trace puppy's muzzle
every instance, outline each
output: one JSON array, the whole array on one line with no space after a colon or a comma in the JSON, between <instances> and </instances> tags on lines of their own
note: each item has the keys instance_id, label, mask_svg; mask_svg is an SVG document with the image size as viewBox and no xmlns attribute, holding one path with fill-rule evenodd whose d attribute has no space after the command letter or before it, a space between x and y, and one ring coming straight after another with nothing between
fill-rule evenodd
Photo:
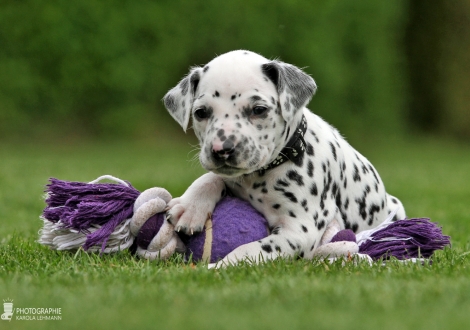
<instances>
[{"instance_id":1,"label":"puppy's muzzle","mask_svg":"<svg viewBox=\"0 0 470 330\"><path fill-rule=\"evenodd\" d=\"M214 143L212 146L212 156L216 161L226 160L232 155L233 155L235 151L235 147L234 143L230 140L226 140L222 143Z\"/></svg>"}]
</instances>

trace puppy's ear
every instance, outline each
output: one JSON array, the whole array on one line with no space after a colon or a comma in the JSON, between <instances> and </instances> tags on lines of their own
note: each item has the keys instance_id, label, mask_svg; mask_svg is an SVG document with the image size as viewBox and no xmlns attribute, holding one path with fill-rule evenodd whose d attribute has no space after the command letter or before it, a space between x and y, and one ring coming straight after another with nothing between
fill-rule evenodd
<instances>
[{"instance_id":1,"label":"puppy's ear","mask_svg":"<svg viewBox=\"0 0 470 330\"><path fill-rule=\"evenodd\" d=\"M164 96L163 100L166 108L173 118L182 126L184 131L186 132L189 121L192 106L201 75L201 67L196 67L191 69L190 73L186 76Z\"/></svg>"},{"instance_id":2,"label":"puppy's ear","mask_svg":"<svg viewBox=\"0 0 470 330\"><path fill-rule=\"evenodd\" d=\"M262 72L276 85L279 97L282 115L287 122L290 122L301 109L308 104L312 97L315 93L317 88L315 81L311 77L295 66L276 60L262 65Z\"/></svg>"}]
</instances>

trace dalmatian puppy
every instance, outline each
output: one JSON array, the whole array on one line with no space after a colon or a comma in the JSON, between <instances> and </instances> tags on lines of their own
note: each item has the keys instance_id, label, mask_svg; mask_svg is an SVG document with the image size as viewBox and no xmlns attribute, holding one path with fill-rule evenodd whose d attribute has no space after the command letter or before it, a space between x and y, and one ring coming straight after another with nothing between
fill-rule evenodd
<instances>
[{"instance_id":1,"label":"dalmatian puppy","mask_svg":"<svg viewBox=\"0 0 470 330\"><path fill-rule=\"evenodd\" d=\"M386 193L382 180L370 162L358 152L329 124L306 108L317 88L314 80L297 67L277 60L269 60L253 52L238 50L218 56L203 67L193 67L187 76L165 95L164 103L170 114L186 131L190 118L200 145L199 163L209 172L195 181L181 197L173 199L169 204L167 219L177 230L190 235L201 230L217 203L227 192L248 201L267 218L270 228L270 235L264 239L240 246L222 260L221 265L235 264L241 260L248 260L255 263L280 257L293 257L312 258L328 227L334 225L358 232L378 225L397 209L396 218L405 219L405 211L399 200Z\"/></svg>"}]
</instances>

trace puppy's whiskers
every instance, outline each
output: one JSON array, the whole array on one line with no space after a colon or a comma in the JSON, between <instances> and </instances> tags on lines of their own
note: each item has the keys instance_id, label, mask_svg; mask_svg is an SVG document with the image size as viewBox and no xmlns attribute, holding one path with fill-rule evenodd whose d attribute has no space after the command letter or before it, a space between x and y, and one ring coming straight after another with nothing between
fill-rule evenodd
<instances>
[{"instance_id":1,"label":"puppy's whiskers","mask_svg":"<svg viewBox=\"0 0 470 330\"><path fill-rule=\"evenodd\" d=\"M199 157L201 149L202 148L198 145L191 145L191 146L193 149L188 152L188 157L189 157L188 161L193 167L195 164L199 164ZM190 155L193 153L194 153L192 156Z\"/></svg>"}]
</instances>

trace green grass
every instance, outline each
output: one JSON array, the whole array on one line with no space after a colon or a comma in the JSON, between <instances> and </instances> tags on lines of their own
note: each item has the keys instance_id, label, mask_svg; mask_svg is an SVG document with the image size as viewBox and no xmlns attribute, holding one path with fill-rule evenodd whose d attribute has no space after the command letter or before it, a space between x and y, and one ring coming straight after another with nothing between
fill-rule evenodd
<instances>
[{"instance_id":1,"label":"green grass","mask_svg":"<svg viewBox=\"0 0 470 330\"><path fill-rule=\"evenodd\" d=\"M416 138L405 140L375 139L361 141L355 146L374 163L391 193L402 200L410 217L429 217L443 227L444 232L452 237L452 248L436 253L432 264L421 265L390 262L385 265L347 264L299 260L281 260L253 267L247 265L210 272L203 264L185 264L178 256L166 262L151 262L137 259L126 252L101 257L84 253L67 253L52 251L35 242L41 223L38 218L44 206L42 195L47 179L52 176L68 180L89 181L103 174L111 174L129 181L139 190L154 186L164 186L176 197L202 172L197 162L187 161L195 155L186 140L147 142L139 144L126 143L24 144L3 144L0 151L0 299L12 298L16 307L57 307L62 309L62 321L0 321L1 329L45 329L53 326L70 329L134 328L139 329L284 329L288 328L323 329L343 328L352 329L462 329L468 326L470 306L470 188L470 146L437 140Z\"/></svg>"}]
</instances>

